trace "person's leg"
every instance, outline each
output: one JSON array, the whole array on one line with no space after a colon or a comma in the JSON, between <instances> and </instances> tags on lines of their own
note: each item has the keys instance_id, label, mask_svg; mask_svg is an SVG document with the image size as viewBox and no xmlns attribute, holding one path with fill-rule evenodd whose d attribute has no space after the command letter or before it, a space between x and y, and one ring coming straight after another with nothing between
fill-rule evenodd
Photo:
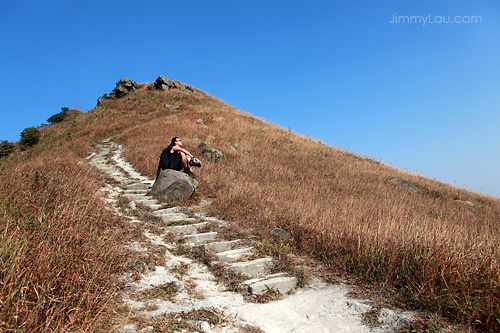
<instances>
[{"instance_id":1,"label":"person's leg","mask_svg":"<svg viewBox=\"0 0 500 333\"><path fill-rule=\"evenodd\" d=\"M182 152L179 154L181 154L182 160L182 165L185 171L186 170L190 172L191 172L188 162L188 159L186 154Z\"/></svg>"},{"instance_id":2,"label":"person's leg","mask_svg":"<svg viewBox=\"0 0 500 333\"><path fill-rule=\"evenodd\" d=\"M196 179L194 174L191 170L187 156L183 153L181 151L182 160L182 164L184 168L182 171L190 176L194 179Z\"/></svg>"}]
</instances>

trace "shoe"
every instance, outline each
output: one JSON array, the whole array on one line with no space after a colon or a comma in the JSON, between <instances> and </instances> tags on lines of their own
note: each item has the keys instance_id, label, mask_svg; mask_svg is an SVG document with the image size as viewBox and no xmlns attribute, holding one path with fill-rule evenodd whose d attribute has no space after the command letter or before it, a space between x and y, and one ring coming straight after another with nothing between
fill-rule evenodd
<instances>
[{"instance_id":1,"label":"shoe","mask_svg":"<svg viewBox=\"0 0 500 333\"><path fill-rule=\"evenodd\" d=\"M189 166L200 167L201 167L201 163L200 162L196 163L191 159L189 162Z\"/></svg>"}]
</instances>

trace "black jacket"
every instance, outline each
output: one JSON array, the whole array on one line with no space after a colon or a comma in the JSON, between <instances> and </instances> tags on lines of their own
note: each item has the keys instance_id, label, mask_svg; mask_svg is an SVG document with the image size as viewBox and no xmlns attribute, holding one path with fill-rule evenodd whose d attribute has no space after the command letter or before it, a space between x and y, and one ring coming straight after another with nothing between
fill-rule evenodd
<instances>
[{"instance_id":1,"label":"black jacket","mask_svg":"<svg viewBox=\"0 0 500 333\"><path fill-rule=\"evenodd\" d=\"M156 179L159 175L162 170L170 169L172 161L176 152L172 153L170 153L170 149L171 150L173 145L172 144L170 145L164 149L161 154L160 159L157 170Z\"/></svg>"}]
</instances>

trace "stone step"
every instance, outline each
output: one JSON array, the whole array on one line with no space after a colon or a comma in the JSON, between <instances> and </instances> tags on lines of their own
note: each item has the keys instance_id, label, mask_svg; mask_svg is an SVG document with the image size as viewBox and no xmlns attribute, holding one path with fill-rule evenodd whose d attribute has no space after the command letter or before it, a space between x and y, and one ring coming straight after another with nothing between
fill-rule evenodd
<instances>
[{"instance_id":1,"label":"stone step","mask_svg":"<svg viewBox=\"0 0 500 333\"><path fill-rule=\"evenodd\" d=\"M130 200L150 200L155 199L151 196L149 196L142 194L123 194L123 196Z\"/></svg>"},{"instance_id":2,"label":"stone step","mask_svg":"<svg viewBox=\"0 0 500 333\"><path fill-rule=\"evenodd\" d=\"M155 211L159 209L164 205L160 204L152 204L154 205L149 205L150 208Z\"/></svg>"},{"instance_id":3,"label":"stone step","mask_svg":"<svg viewBox=\"0 0 500 333\"><path fill-rule=\"evenodd\" d=\"M127 189L130 190L134 190L149 189L149 185L135 182L134 183L127 185Z\"/></svg>"},{"instance_id":4,"label":"stone step","mask_svg":"<svg viewBox=\"0 0 500 333\"><path fill-rule=\"evenodd\" d=\"M194 218L189 218L188 215L181 213L172 213L168 214L153 214L158 217L163 221L167 223L182 221L186 221L192 223L196 222L198 220Z\"/></svg>"},{"instance_id":5,"label":"stone step","mask_svg":"<svg viewBox=\"0 0 500 333\"><path fill-rule=\"evenodd\" d=\"M114 165L101 163L96 163L96 167L100 170L112 172L110 171L118 171L118 167L117 169Z\"/></svg>"},{"instance_id":6,"label":"stone step","mask_svg":"<svg viewBox=\"0 0 500 333\"><path fill-rule=\"evenodd\" d=\"M218 234L217 232L211 232L207 233L203 233L197 234L186 235L182 238L185 239L188 243L195 244L200 244L209 242L214 240L217 238Z\"/></svg>"},{"instance_id":7,"label":"stone step","mask_svg":"<svg viewBox=\"0 0 500 333\"><path fill-rule=\"evenodd\" d=\"M104 171L109 175L107 176L114 177L124 177L124 174L122 172L116 171Z\"/></svg>"},{"instance_id":8,"label":"stone step","mask_svg":"<svg viewBox=\"0 0 500 333\"><path fill-rule=\"evenodd\" d=\"M180 206L176 206L178 207L174 207L158 210L153 213L156 215L167 214L174 213L178 213L189 214L190 212L189 208Z\"/></svg>"},{"instance_id":9,"label":"stone step","mask_svg":"<svg viewBox=\"0 0 500 333\"><path fill-rule=\"evenodd\" d=\"M285 275L286 274L282 272L280 273L276 273L268 275L266 275L262 277L249 279L244 281L239 284L239 286L246 288L252 284L260 281L276 277L280 277Z\"/></svg>"},{"instance_id":10,"label":"stone step","mask_svg":"<svg viewBox=\"0 0 500 333\"><path fill-rule=\"evenodd\" d=\"M158 200L154 199L150 199L148 200L135 200L136 203L139 204L147 205L148 206L153 204L157 204L158 202Z\"/></svg>"},{"instance_id":11,"label":"stone step","mask_svg":"<svg viewBox=\"0 0 500 333\"><path fill-rule=\"evenodd\" d=\"M91 159L91 164L95 166L100 169L103 167L108 167L108 162L107 160L103 160L94 158Z\"/></svg>"},{"instance_id":12,"label":"stone step","mask_svg":"<svg viewBox=\"0 0 500 333\"><path fill-rule=\"evenodd\" d=\"M123 185L127 185L134 182L134 181L130 179L123 176L116 176L112 177L114 180L122 184Z\"/></svg>"},{"instance_id":13,"label":"stone step","mask_svg":"<svg viewBox=\"0 0 500 333\"><path fill-rule=\"evenodd\" d=\"M133 190L128 189L126 190L124 190L124 194L141 194L146 195L149 191L149 189L131 189Z\"/></svg>"},{"instance_id":14,"label":"stone step","mask_svg":"<svg viewBox=\"0 0 500 333\"><path fill-rule=\"evenodd\" d=\"M214 242L195 246L192 248L196 250L204 249L207 251L217 252L221 252L230 250L237 242L241 241L241 239L240 239L230 241Z\"/></svg>"},{"instance_id":15,"label":"stone step","mask_svg":"<svg viewBox=\"0 0 500 333\"><path fill-rule=\"evenodd\" d=\"M198 233L198 229L202 228L208 225L208 222L202 222L202 223L183 225L166 227L165 230L168 231L178 234L196 234Z\"/></svg>"},{"instance_id":16,"label":"stone step","mask_svg":"<svg viewBox=\"0 0 500 333\"><path fill-rule=\"evenodd\" d=\"M254 247L249 247L245 248L241 248L217 253L216 256L219 260L220 261L224 263L235 261L243 257L250 252L253 248Z\"/></svg>"},{"instance_id":17,"label":"stone step","mask_svg":"<svg viewBox=\"0 0 500 333\"><path fill-rule=\"evenodd\" d=\"M261 258L246 262L242 262L232 263L228 265L228 269L232 271L240 273L246 275L251 278L261 277L268 273L273 261L272 257L267 257L265 258Z\"/></svg>"},{"instance_id":18,"label":"stone step","mask_svg":"<svg viewBox=\"0 0 500 333\"><path fill-rule=\"evenodd\" d=\"M278 291L282 294L284 294L294 290L297 284L297 277L275 277L273 278L259 281L252 284L248 286L248 292L252 294L261 294L265 293L269 289L273 289Z\"/></svg>"}]
</instances>

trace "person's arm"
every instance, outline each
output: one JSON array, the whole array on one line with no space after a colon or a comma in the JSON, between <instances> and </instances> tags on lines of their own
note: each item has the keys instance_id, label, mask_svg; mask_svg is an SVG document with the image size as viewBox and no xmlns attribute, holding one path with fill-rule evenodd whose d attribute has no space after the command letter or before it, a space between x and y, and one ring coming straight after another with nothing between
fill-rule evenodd
<instances>
[{"instance_id":1,"label":"person's arm","mask_svg":"<svg viewBox=\"0 0 500 333\"><path fill-rule=\"evenodd\" d=\"M194 156L186 150L178 146L174 146L173 145L172 150L177 151L183 152L185 154L191 157L192 158L194 158Z\"/></svg>"}]
</instances>

